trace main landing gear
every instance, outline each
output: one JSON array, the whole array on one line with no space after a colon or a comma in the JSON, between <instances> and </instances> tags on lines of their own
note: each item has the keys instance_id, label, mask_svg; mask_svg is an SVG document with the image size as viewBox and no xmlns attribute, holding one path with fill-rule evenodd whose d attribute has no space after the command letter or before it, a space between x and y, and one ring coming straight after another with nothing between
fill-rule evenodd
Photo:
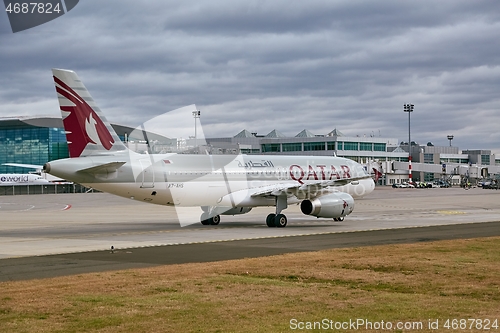
<instances>
[{"instance_id":1,"label":"main landing gear","mask_svg":"<svg viewBox=\"0 0 500 333\"><path fill-rule=\"evenodd\" d=\"M266 219L266 223L268 227L275 227L282 228L286 226L287 224L287 219L285 215L283 214L276 214L272 213L268 215Z\"/></svg>"},{"instance_id":2,"label":"main landing gear","mask_svg":"<svg viewBox=\"0 0 500 333\"><path fill-rule=\"evenodd\" d=\"M286 227L287 223L287 217L283 214L281 214L281 211L287 208L287 197L285 193L284 195L276 196L276 214L272 213L267 216L266 221L266 225L269 227L275 227L282 228Z\"/></svg>"},{"instance_id":3,"label":"main landing gear","mask_svg":"<svg viewBox=\"0 0 500 333\"><path fill-rule=\"evenodd\" d=\"M218 225L220 222L220 215L216 215L212 217L209 217L209 213L205 212L201 215L201 221L202 225Z\"/></svg>"}]
</instances>

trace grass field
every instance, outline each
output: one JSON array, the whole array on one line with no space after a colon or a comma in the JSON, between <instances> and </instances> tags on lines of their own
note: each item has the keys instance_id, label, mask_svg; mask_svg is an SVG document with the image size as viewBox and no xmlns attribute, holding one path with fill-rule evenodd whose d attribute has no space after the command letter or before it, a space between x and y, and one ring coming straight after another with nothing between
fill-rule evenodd
<instances>
[{"instance_id":1,"label":"grass field","mask_svg":"<svg viewBox=\"0 0 500 333\"><path fill-rule=\"evenodd\" d=\"M476 331L500 332L500 328L495 328L495 319L500 326L500 237L401 245L396 245L330 250L210 263L164 266L146 269L89 274L40 280L0 283L0 332L233 332L354 331L352 326L345 328L349 321L361 324L356 331L384 331L453 332ZM406 330L396 328L398 324L407 325ZM444 326L449 318L449 330ZM382 330L391 324L393 329Z\"/></svg>"}]
</instances>

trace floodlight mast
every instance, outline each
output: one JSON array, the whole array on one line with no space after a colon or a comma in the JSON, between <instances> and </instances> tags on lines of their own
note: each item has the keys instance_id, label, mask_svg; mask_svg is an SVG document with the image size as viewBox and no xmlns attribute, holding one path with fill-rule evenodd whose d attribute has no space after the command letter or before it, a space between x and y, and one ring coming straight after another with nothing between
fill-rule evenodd
<instances>
[{"instance_id":1,"label":"floodlight mast","mask_svg":"<svg viewBox=\"0 0 500 333\"><path fill-rule=\"evenodd\" d=\"M449 140L450 148L452 145L452 141L454 138L454 136L452 135L448 135L447 138Z\"/></svg>"},{"instance_id":2,"label":"floodlight mast","mask_svg":"<svg viewBox=\"0 0 500 333\"><path fill-rule=\"evenodd\" d=\"M410 116L414 109L414 105L412 104L404 104L404 112L408 112L408 140L409 160L409 182L413 181L412 180L412 172L411 163L412 159L411 148L411 120Z\"/></svg>"}]
</instances>

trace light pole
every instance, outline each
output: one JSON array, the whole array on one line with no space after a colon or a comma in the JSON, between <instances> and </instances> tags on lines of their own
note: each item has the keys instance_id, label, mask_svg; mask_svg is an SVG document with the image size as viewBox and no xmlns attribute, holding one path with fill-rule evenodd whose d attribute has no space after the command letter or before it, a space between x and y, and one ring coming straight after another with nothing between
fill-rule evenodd
<instances>
[{"instance_id":1,"label":"light pole","mask_svg":"<svg viewBox=\"0 0 500 333\"><path fill-rule=\"evenodd\" d=\"M412 159L411 150L411 127L410 116L414 109L414 105L412 104L404 104L404 112L408 112L408 139L409 159L409 180L411 183L412 179L412 174L411 163Z\"/></svg>"},{"instance_id":2,"label":"light pole","mask_svg":"<svg viewBox=\"0 0 500 333\"><path fill-rule=\"evenodd\" d=\"M447 138L450 142L450 148L452 145L452 141L454 137L453 135L448 135Z\"/></svg>"},{"instance_id":3,"label":"light pole","mask_svg":"<svg viewBox=\"0 0 500 333\"><path fill-rule=\"evenodd\" d=\"M197 147L197 119L199 119L201 114L201 112L200 110L196 110L192 112L193 118L194 116L195 128L195 137L194 135L195 141L195 147Z\"/></svg>"}]
</instances>

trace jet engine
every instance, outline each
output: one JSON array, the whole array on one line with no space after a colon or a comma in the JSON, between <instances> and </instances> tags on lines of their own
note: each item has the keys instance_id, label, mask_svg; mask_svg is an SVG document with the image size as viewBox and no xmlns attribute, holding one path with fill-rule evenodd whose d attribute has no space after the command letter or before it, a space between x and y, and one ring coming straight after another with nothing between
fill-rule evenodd
<instances>
[{"instance_id":1,"label":"jet engine","mask_svg":"<svg viewBox=\"0 0 500 333\"><path fill-rule=\"evenodd\" d=\"M300 206L302 213L318 217L339 219L351 213L354 208L354 200L352 196L346 193L340 192L336 192L334 193L318 197L312 200L303 200Z\"/></svg>"}]
</instances>

